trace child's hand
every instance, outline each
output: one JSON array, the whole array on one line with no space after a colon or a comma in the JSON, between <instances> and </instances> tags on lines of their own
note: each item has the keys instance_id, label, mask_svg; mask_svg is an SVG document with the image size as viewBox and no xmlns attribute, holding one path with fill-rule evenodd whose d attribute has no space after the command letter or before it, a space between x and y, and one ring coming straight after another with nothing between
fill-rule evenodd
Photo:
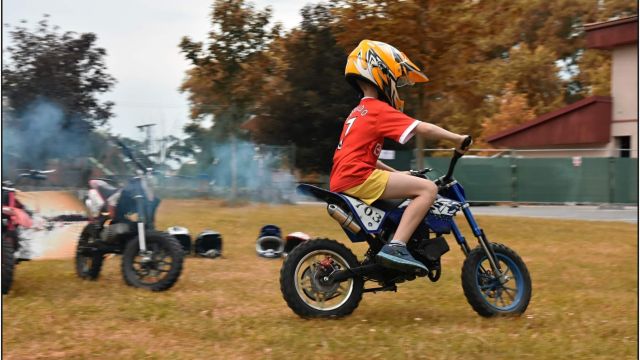
<instances>
[{"instance_id":1,"label":"child's hand","mask_svg":"<svg viewBox=\"0 0 640 360\"><path fill-rule=\"evenodd\" d=\"M470 147L473 143L473 141L470 135L460 135L460 139L456 148L456 151L461 154L464 154Z\"/></svg>"}]
</instances>

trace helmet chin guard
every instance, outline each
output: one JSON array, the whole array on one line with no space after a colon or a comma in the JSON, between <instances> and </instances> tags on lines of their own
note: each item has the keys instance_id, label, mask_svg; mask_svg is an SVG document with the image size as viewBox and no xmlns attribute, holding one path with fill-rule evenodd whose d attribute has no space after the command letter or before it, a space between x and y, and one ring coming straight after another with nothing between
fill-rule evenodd
<instances>
[{"instance_id":1,"label":"helmet chin guard","mask_svg":"<svg viewBox=\"0 0 640 360\"><path fill-rule=\"evenodd\" d=\"M259 256L267 258L277 258L282 256L285 248L285 242L282 238L280 228L274 225L266 225L261 228L260 233L256 242L256 251Z\"/></svg>"}]
</instances>

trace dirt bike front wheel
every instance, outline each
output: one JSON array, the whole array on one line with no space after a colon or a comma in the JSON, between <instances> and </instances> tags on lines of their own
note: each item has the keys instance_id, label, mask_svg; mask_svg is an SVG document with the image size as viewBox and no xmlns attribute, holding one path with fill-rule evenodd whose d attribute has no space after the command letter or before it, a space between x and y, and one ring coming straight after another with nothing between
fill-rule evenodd
<instances>
[{"instance_id":1,"label":"dirt bike front wheel","mask_svg":"<svg viewBox=\"0 0 640 360\"><path fill-rule=\"evenodd\" d=\"M351 314L357 307L362 298L364 282L361 277L354 277L338 283L330 280L330 274L335 271L342 270L358 266L358 260L347 247L333 240L327 239L317 239L305 242L296 247L285 259L280 274L280 285L282 294L289 307L299 316L305 318L318 318L341 317Z\"/></svg>"},{"instance_id":2,"label":"dirt bike front wheel","mask_svg":"<svg viewBox=\"0 0 640 360\"><path fill-rule=\"evenodd\" d=\"M469 303L478 314L485 317L521 315L527 309L532 293L531 279L526 265L517 253L506 246L501 244L491 244L503 276L496 276L491 267L485 251L479 246L470 252L463 265L461 277L464 293Z\"/></svg>"},{"instance_id":3,"label":"dirt bike front wheel","mask_svg":"<svg viewBox=\"0 0 640 360\"><path fill-rule=\"evenodd\" d=\"M77 245L75 257L75 263L76 273L81 279L90 280L95 280L99 277L102 267L104 259L104 255L96 249L96 240L93 234L93 224L88 224L82 232Z\"/></svg>"},{"instance_id":4,"label":"dirt bike front wheel","mask_svg":"<svg viewBox=\"0 0 640 360\"><path fill-rule=\"evenodd\" d=\"M122 272L125 283L130 286L147 289L153 291L165 291L172 287L177 281L181 273L184 259L184 252L178 240L165 233L149 231L145 235L147 253L141 252L139 248L139 241L138 237L132 238L127 244L122 257Z\"/></svg>"}]
</instances>

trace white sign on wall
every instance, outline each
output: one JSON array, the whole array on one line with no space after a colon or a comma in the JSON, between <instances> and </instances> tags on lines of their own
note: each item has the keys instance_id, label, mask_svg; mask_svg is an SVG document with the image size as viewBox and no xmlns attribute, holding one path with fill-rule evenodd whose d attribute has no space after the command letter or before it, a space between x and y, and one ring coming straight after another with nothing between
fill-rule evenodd
<instances>
[{"instance_id":1,"label":"white sign on wall","mask_svg":"<svg viewBox=\"0 0 640 360\"><path fill-rule=\"evenodd\" d=\"M574 167L580 167L582 163L582 157L580 156L573 156L572 159L572 163Z\"/></svg>"},{"instance_id":2,"label":"white sign on wall","mask_svg":"<svg viewBox=\"0 0 640 360\"><path fill-rule=\"evenodd\" d=\"M386 160L394 160L395 158L395 150L382 150L380 154L379 159Z\"/></svg>"}]
</instances>

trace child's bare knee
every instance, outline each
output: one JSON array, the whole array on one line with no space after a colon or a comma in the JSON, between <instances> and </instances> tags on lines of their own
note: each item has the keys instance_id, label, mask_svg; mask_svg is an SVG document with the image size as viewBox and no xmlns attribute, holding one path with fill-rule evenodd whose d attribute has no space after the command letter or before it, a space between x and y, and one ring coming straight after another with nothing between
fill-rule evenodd
<instances>
[{"instance_id":1,"label":"child's bare knee","mask_svg":"<svg viewBox=\"0 0 640 360\"><path fill-rule=\"evenodd\" d=\"M423 196L432 200L436 198L438 190L437 185L434 183L430 181L425 181L421 184L420 195L418 196Z\"/></svg>"}]
</instances>

